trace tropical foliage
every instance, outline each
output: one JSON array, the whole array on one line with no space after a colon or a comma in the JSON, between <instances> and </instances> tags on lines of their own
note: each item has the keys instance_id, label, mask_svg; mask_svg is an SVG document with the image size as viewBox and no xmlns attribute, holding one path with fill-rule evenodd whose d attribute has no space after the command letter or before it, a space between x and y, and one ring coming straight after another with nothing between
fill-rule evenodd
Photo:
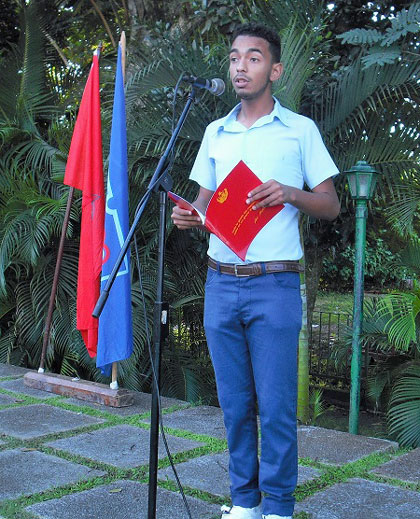
<instances>
[{"instance_id":1,"label":"tropical foliage","mask_svg":"<svg viewBox=\"0 0 420 519\"><path fill-rule=\"evenodd\" d=\"M411 279L412 273L405 267L397 266L401 250L394 252L388 248L390 244L382 238L378 237L376 233L372 232L368 238L365 253L364 284L365 290L369 290L385 292L398 288L402 288L407 281ZM346 248L338 253L334 251L323 260L323 266L321 282L322 288L334 291L343 292L347 292L353 290L354 277L355 251L353 245L347 245ZM397 245L394 249L401 246L401 240L397 240Z\"/></svg>"},{"instance_id":2,"label":"tropical foliage","mask_svg":"<svg viewBox=\"0 0 420 519\"><path fill-rule=\"evenodd\" d=\"M375 64L383 65L396 63L403 55L406 60L419 60L418 43L418 39L412 36L420 33L420 3L415 2L410 5L408 9L404 8L396 13L390 20L390 24L385 31L380 31L376 29L371 29L359 28L348 31L338 36L343 42L355 45L362 45L367 48L367 52L362 58L362 62L366 68Z\"/></svg>"},{"instance_id":3,"label":"tropical foliage","mask_svg":"<svg viewBox=\"0 0 420 519\"><path fill-rule=\"evenodd\" d=\"M324 1L296 0L241 2L234 0L159 3L144 0L141 14L138 2L95 2L44 0L16 3L21 19L20 39L1 53L0 118L0 361L9 360L36 368L38 364L44 323L68 191L61 183L75 115L91 59L91 47L102 39L104 43L101 61L104 143L108 142L115 51L110 36L116 40L123 27L128 30L128 54L126 82L131 218L171 134L174 100L178 117L185 101L186 90L182 85L175 96L173 88L183 70L202 77L227 77L225 63L228 39L235 23L244 20L265 21L282 35L285 74L275 87L275 93L286 106L315 118L341 172L352 166L358 160L366 160L383 174L377 204L388 205L420 193L400 185L417 185L419 161L417 118L418 61L406 59L403 50L399 60L365 68L363 49L342 44L336 39L337 32L356 28L360 17L325 8ZM184 234L171 227L168 217L165 281L166 299L171 303L173 319L169 344L162 361L164 391L172 396L213 402L215 397L210 364L206 355L201 320L207 237L199 230ZM47 357L47 367L57 372L102 380L75 329L75 292L80 209L78 198L72 209L52 325L52 334ZM125 387L149 389L151 378L148 350L155 287L158 213L156 200L145 214L135 236L140 267L132 271L135 350L132 358L120 364L120 381ZM207 123L228 111L237 102L230 86L220 100L205 94L193 108L180 135L171 164L175 190L192 199L197 189L186 179ZM314 298L323 258L333 245L338 252L348 246L353 228L352 209L343 180L338 178L336 184L343 202L343 214L334 225L307 220L304 227L309 301ZM412 200L407 218L416 214L418 196ZM363 2L359 2L364 17L369 20L373 14ZM388 30L380 23L377 30L382 34ZM143 291L147 315L143 311Z\"/></svg>"},{"instance_id":4,"label":"tropical foliage","mask_svg":"<svg viewBox=\"0 0 420 519\"><path fill-rule=\"evenodd\" d=\"M380 354L376 359L369 382L369 395L376 404L386 408L390 434L394 435L402 445L418 447L420 442L420 291L417 282L415 287L410 293L396 293L385 297L372 304L366 305L365 320L363 338L365 345L370 347L371 352L376 351ZM419 243L410 246L408 254L418 256L420 250Z\"/></svg>"}]
</instances>

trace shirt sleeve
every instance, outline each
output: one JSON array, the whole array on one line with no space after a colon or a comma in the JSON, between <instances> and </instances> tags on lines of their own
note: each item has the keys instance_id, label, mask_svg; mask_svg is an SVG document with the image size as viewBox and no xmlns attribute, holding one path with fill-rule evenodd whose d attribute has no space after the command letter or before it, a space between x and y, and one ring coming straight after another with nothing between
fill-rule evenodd
<instances>
[{"instance_id":1,"label":"shirt sleeve","mask_svg":"<svg viewBox=\"0 0 420 519\"><path fill-rule=\"evenodd\" d=\"M311 190L325 180L338 174L339 171L328 151L323 141L320 133L315 123L310 119L304 135L302 150L302 168L305 182Z\"/></svg>"},{"instance_id":2,"label":"shirt sleeve","mask_svg":"<svg viewBox=\"0 0 420 519\"><path fill-rule=\"evenodd\" d=\"M189 177L190 179L195 181L202 187L211 191L215 191L217 187L216 182L215 167L214 160L210 158L209 147L209 128L208 126L205 132L197 155Z\"/></svg>"}]
</instances>

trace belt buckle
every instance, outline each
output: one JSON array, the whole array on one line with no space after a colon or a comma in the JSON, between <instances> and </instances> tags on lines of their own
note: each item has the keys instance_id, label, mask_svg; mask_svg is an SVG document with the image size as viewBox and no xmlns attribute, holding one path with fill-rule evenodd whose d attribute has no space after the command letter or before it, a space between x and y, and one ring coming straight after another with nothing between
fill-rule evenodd
<instances>
[{"instance_id":1,"label":"belt buckle","mask_svg":"<svg viewBox=\"0 0 420 519\"><path fill-rule=\"evenodd\" d=\"M247 277L250 275L246 274L242 274L238 273L237 267L244 266L242 265L234 264L234 271L235 277L241 278L242 277Z\"/></svg>"}]
</instances>

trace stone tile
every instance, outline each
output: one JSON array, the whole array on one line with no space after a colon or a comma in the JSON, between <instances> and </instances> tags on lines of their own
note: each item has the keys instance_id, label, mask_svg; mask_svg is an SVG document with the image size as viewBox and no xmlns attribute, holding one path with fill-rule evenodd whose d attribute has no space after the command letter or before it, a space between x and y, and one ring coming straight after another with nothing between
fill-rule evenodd
<instances>
[{"instance_id":1,"label":"stone tile","mask_svg":"<svg viewBox=\"0 0 420 519\"><path fill-rule=\"evenodd\" d=\"M298 480L297 485L301 485L318 477L323 473L319 470L311 467L303 466L299 465L298 468Z\"/></svg>"},{"instance_id":2,"label":"stone tile","mask_svg":"<svg viewBox=\"0 0 420 519\"><path fill-rule=\"evenodd\" d=\"M0 433L6 434L12 436L22 439L28 439L45 436L49 434L76 429L80 427L103 422L105 420L57 408L43 404L37 404L0 410Z\"/></svg>"},{"instance_id":3,"label":"stone tile","mask_svg":"<svg viewBox=\"0 0 420 519\"><path fill-rule=\"evenodd\" d=\"M36 504L26 508L26 510L35 514L38 519L84 519L104 518L121 519L146 517L147 511L148 486L132 481L117 481L112 484L56 499ZM183 502L180 495L164 489L158 489L157 496L157 508L156 517L160 519L185 519L186 514ZM220 506L204 502L195 498L187 497L192 516L196 519L212 519L220 514ZM121 491L111 493L114 488Z\"/></svg>"},{"instance_id":4,"label":"stone tile","mask_svg":"<svg viewBox=\"0 0 420 519\"><path fill-rule=\"evenodd\" d=\"M103 405L91 402L82 401L75 398L70 398L63 400L67 403L80 406L85 406L105 412L124 417L125 416L129 416L137 414L142 414L151 411L151 394L138 392L134 392L134 404L130 406L118 408ZM165 397L161 397L162 408L168 408L176 405L178 406L183 405L188 406L189 404L184 401Z\"/></svg>"},{"instance_id":5,"label":"stone tile","mask_svg":"<svg viewBox=\"0 0 420 519\"><path fill-rule=\"evenodd\" d=\"M27 495L41 492L54 487L60 486L105 474L105 473L49 455L43 453L38 451L27 451L16 449L0 452L0 499L5 499L16 498L22 495Z\"/></svg>"},{"instance_id":6,"label":"stone tile","mask_svg":"<svg viewBox=\"0 0 420 519\"><path fill-rule=\"evenodd\" d=\"M410 482L418 483L420 480L420 448L418 448L404 455L398 457L370 471L381 476L386 476Z\"/></svg>"},{"instance_id":7,"label":"stone tile","mask_svg":"<svg viewBox=\"0 0 420 519\"><path fill-rule=\"evenodd\" d=\"M201 434L216 437L216 438L225 439L225 429L223 419L223 414L221 408L210 406L199 406L180 410L163 416L164 426L175 429L178 429L192 432L197 434Z\"/></svg>"},{"instance_id":8,"label":"stone tile","mask_svg":"<svg viewBox=\"0 0 420 519\"><path fill-rule=\"evenodd\" d=\"M32 388L25 385L22 377L17 379L0 382L0 387L7 390L16 392L41 399L45 399L54 397L58 395L52 393Z\"/></svg>"},{"instance_id":9,"label":"stone tile","mask_svg":"<svg viewBox=\"0 0 420 519\"><path fill-rule=\"evenodd\" d=\"M134 467L148 463L149 459L149 444L150 432L133 426L125 425L119 425L63 439L48 443L49 446L119 467ZM166 435L169 447L172 454L189 450L204 444L182 438L178 438L170 435ZM159 458L167 457L162 440L159 443Z\"/></svg>"},{"instance_id":10,"label":"stone tile","mask_svg":"<svg viewBox=\"0 0 420 519\"><path fill-rule=\"evenodd\" d=\"M230 484L228 471L229 455L227 451L222 453L211 454L196 458L190 460L176 465L177 472L182 484L200 490L205 491L218 496L229 496L229 488ZM175 477L171 467L159 470L158 474L158 478L164 480L168 479L175 481Z\"/></svg>"},{"instance_id":11,"label":"stone tile","mask_svg":"<svg viewBox=\"0 0 420 519\"><path fill-rule=\"evenodd\" d=\"M314 460L332 464L341 464L355 461L374 452L383 452L398 449L398 443L386 440L350 434L345 432L310 426L302 426L298 428L298 449L299 457L308 457Z\"/></svg>"},{"instance_id":12,"label":"stone tile","mask_svg":"<svg viewBox=\"0 0 420 519\"><path fill-rule=\"evenodd\" d=\"M228 451L220 453L207 455L192 459L176 465L176 469L182 483L187 486L219 496L229 496L230 490L229 473L228 475L229 456ZM298 466L298 485L317 477L322 473L318 470L308 467ZM159 470L158 478L163 480L167 479L175 481L175 477L171 467Z\"/></svg>"},{"instance_id":13,"label":"stone tile","mask_svg":"<svg viewBox=\"0 0 420 519\"><path fill-rule=\"evenodd\" d=\"M311 519L420 519L420 494L414 491L403 489L386 484L355 478L333 486L306 499L296 505L295 512L303 511L310 514Z\"/></svg>"},{"instance_id":14,"label":"stone tile","mask_svg":"<svg viewBox=\"0 0 420 519\"><path fill-rule=\"evenodd\" d=\"M24 376L28 371L32 371L28 369L16 366L10 364L0 363L0 377L15 376Z\"/></svg>"},{"instance_id":15,"label":"stone tile","mask_svg":"<svg viewBox=\"0 0 420 519\"><path fill-rule=\"evenodd\" d=\"M19 399L12 397L12 396L0 393L0 405L8 405L16 403Z\"/></svg>"}]
</instances>

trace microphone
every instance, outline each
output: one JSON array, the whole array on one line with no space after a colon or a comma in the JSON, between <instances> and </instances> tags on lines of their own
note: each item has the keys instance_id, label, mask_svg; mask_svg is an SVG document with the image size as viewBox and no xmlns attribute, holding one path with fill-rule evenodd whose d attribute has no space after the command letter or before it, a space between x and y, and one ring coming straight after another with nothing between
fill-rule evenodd
<instances>
[{"instance_id":1,"label":"microphone","mask_svg":"<svg viewBox=\"0 0 420 519\"><path fill-rule=\"evenodd\" d=\"M219 78L210 79L206 79L193 76L188 74L183 74L182 80L186 82L191 84L193 87L207 90L214 95L219 96L224 93L225 89L225 84L223 80Z\"/></svg>"}]
</instances>

